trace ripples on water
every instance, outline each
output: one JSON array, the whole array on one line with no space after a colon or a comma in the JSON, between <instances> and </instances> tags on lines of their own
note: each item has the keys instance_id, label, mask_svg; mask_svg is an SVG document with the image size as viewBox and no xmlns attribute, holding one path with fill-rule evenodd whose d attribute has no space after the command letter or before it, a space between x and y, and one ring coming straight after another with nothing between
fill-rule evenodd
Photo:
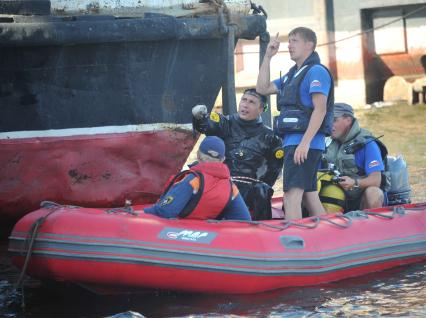
<instances>
[{"instance_id":1,"label":"ripples on water","mask_svg":"<svg viewBox=\"0 0 426 318\"><path fill-rule=\"evenodd\" d=\"M19 318L74 317L106 317L121 313L120 318L152 317L269 317L273 318L284 317L426 317L426 263L420 263L383 272L314 287L286 289L254 295L200 295L162 292L125 296L97 296L77 287L60 285L48 286L32 280L27 282L26 293L26 307L24 311L17 307L7 307L6 302L13 280L10 272L0 272L0 317Z\"/></svg>"}]
</instances>

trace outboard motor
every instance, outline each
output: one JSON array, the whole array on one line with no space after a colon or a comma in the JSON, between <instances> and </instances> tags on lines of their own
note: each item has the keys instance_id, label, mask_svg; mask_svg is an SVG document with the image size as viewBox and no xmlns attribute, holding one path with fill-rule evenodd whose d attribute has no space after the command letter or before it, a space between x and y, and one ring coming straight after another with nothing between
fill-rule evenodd
<instances>
[{"instance_id":1,"label":"outboard motor","mask_svg":"<svg viewBox=\"0 0 426 318\"><path fill-rule=\"evenodd\" d=\"M402 204L411 203L411 188L409 184L409 179L407 165L401 154L397 157L391 156L387 156L387 169L390 175L391 183L390 189L387 194L388 198L388 205L395 205Z\"/></svg>"}]
</instances>

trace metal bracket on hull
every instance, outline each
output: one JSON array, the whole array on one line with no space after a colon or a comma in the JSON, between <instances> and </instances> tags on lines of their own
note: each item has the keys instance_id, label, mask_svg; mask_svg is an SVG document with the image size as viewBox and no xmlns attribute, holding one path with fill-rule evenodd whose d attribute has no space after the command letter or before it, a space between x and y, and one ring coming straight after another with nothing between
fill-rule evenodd
<instances>
[{"instance_id":1,"label":"metal bracket on hull","mask_svg":"<svg viewBox=\"0 0 426 318\"><path fill-rule=\"evenodd\" d=\"M393 209L393 213L395 214L404 215L406 214L405 208L401 206L395 206Z\"/></svg>"},{"instance_id":2,"label":"metal bracket on hull","mask_svg":"<svg viewBox=\"0 0 426 318\"><path fill-rule=\"evenodd\" d=\"M363 211L359 210L354 210L356 211L351 211L345 214L348 217L352 219L359 219L361 218L368 219L368 215Z\"/></svg>"}]
</instances>

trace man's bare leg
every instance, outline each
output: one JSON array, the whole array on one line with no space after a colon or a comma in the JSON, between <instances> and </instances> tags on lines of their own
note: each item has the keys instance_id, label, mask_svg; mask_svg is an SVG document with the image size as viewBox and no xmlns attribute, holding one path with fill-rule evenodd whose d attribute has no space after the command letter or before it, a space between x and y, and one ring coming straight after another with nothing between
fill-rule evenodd
<instances>
[{"instance_id":1,"label":"man's bare leg","mask_svg":"<svg viewBox=\"0 0 426 318\"><path fill-rule=\"evenodd\" d=\"M285 192L284 193L284 199L285 219L287 220L294 219L298 219L302 218L302 214L301 205L304 190L300 188L291 188L291 189Z\"/></svg>"},{"instance_id":2,"label":"man's bare leg","mask_svg":"<svg viewBox=\"0 0 426 318\"><path fill-rule=\"evenodd\" d=\"M384 198L384 194L382 190L380 188L376 187L369 187L367 188L366 188L361 199L360 206L361 209L378 208L382 207L383 205Z\"/></svg>"},{"instance_id":3,"label":"man's bare leg","mask_svg":"<svg viewBox=\"0 0 426 318\"><path fill-rule=\"evenodd\" d=\"M314 192L305 192L303 196L303 202L307 209L308 209L310 217L311 216L315 216L320 215L326 213L326 212L319 198L318 192L316 191L312 191Z\"/></svg>"}]
</instances>

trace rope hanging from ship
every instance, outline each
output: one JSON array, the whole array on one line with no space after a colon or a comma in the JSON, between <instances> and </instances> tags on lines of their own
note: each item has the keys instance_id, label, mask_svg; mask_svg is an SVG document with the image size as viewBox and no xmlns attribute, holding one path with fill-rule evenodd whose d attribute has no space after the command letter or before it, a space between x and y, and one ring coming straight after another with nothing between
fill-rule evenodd
<instances>
[{"instance_id":1,"label":"rope hanging from ship","mask_svg":"<svg viewBox=\"0 0 426 318\"><path fill-rule=\"evenodd\" d=\"M52 214L57 211L64 207L75 208L79 208L76 206L67 206L59 204L54 202L48 201L44 201L39 205L43 208L52 209L49 213L39 218L32 224L24 243L24 248L22 251L25 255L24 263L21 270L18 278L11 292L9 292L8 297L10 299L14 299L9 301L9 305L16 303L19 303L21 308L25 308L25 296L24 291L23 284L25 277L26 272L33 252L34 243L37 237L38 231L47 218Z\"/></svg>"}]
</instances>

